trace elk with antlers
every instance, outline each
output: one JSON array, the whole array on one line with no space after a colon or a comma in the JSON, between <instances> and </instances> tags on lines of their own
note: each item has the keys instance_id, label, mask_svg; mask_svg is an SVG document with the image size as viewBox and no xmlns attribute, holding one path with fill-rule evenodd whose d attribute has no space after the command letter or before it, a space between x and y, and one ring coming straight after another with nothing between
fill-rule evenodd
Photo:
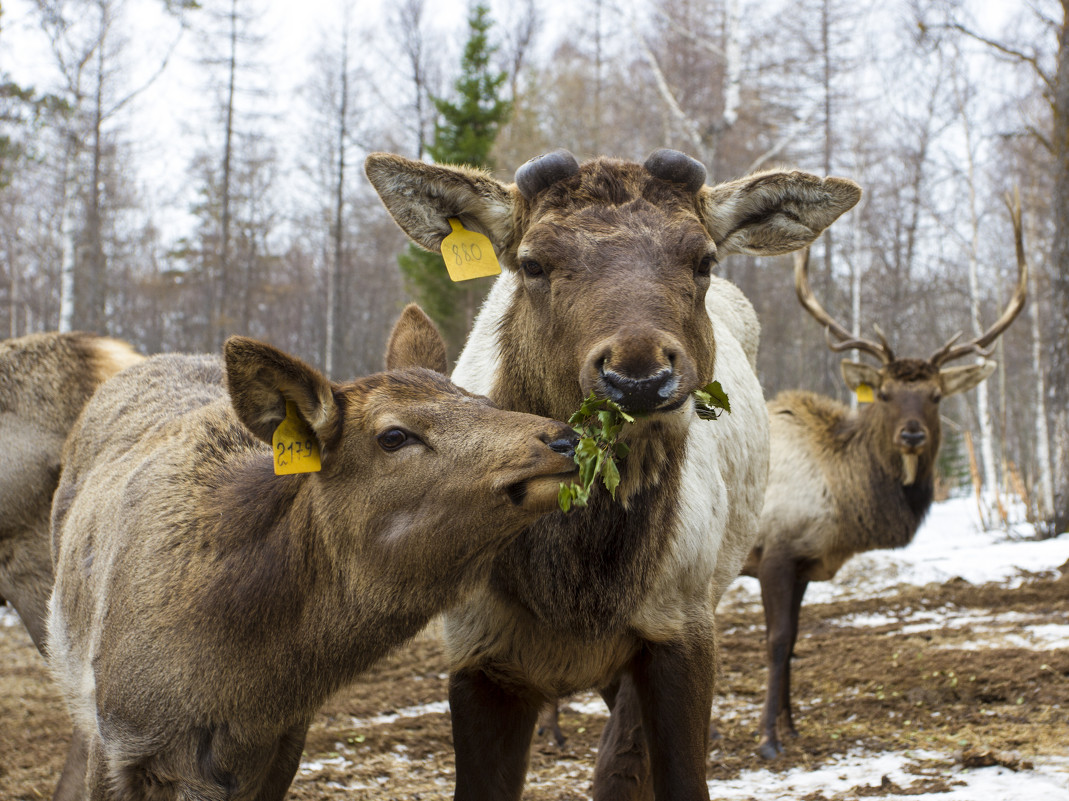
<instances>
[{"instance_id":1,"label":"elk with antlers","mask_svg":"<svg viewBox=\"0 0 1069 801\"><path fill-rule=\"evenodd\" d=\"M790 700L790 660L797 635L800 605L809 581L830 580L851 555L870 550L908 545L932 502L935 461L941 441L939 408L942 398L974 388L996 369L987 349L1010 324L1025 304L1027 274L1018 206L1012 209L1018 266L1017 289L999 320L978 338L958 345L959 333L926 360L896 357L877 326L878 342L855 338L828 314L813 295L808 278L808 251L795 257L795 287L803 307L825 327L830 349L839 352L856 349L879 359L881 366L843 360L842 376L852 391L867 384L875 398L856 412L832 399L808 391L786 391L770 402L771 461L768 487L757 540L742 573L759 578L765 615L769 677L760 726L759 755L771 759L783 751L777 730L795 736ZM948 362L970 355L985 356L982 362L956 367L944 367Z\"/></svg>"}]
</instances>

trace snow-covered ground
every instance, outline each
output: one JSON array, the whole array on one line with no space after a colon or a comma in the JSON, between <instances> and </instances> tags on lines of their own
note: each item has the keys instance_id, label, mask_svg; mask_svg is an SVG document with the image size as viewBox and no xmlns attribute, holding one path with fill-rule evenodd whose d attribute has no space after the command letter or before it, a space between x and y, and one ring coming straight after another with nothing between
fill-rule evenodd
<instances>
[{"instance_id":1,"label":"snow-covered ground","mask_svg":"<svg viewBox=\"0 0 1069 801\"><path fill-rule=\"evenodd\" d=\"M1035 540L1032 528L1026 524L1013 525L1010 531L982 531L975 498L961 497L934 504L912 543L904 549L875 551L856 556L845 564L833 581L810 583L805 596L806 603L834 602L855 598L866 598L900 585L922 585L959 578L974 584L1002 582L1012 586L1019 583L1026 574L1053 572L1069 560L1069 533L1043 540ZM757 579L741 576L729 590L725 598L726 603L761 603Z\"/></svg>"},{"instance_id":2,"label":"snow-covered ground","mask_svg":"<svg viewBox=\"0 0 1069 801\"><path fill-rule=\"evenodd\" d=\"M975 498L955 498L934 505L912 544L900 550L872 552L853 557L832 581L811 583L806 594L806 603L830 602L869 597L902 585L922 585L959 578L974 584L997 582L1014 587L1028 574L1054 573L1069 560L1069 533L1047 540L1034 540L1030 526L1016 525L1009 531L982 531ZM904 769L934 755L918 752L851 755L816 769L797 769L781 773L766 770L743 772L736 781L710 783L711 793L726 801L777 801L801 798L818 791L826 798L865 786L864 798L891 801L938 798L942 801L1067 801L1069 797L1069 743L1064 758L1036 759L1032 770L1013 771L1000 767L973 769L957 768L940 776L953 786L949 793L904 795L898 790L881 795L877 790L884 776L906 791L917 777ZM915 610L908 619L876 615L849 615L838 620L841 625L894 625L902 632L956 626L970 629L970 648L981 648L999 642L1040 650L1069 648L1069 625L1031 624L1019 614L964 614L958 609L953 617L939 617L938 610ZM728 590L723 603L759 608L760 597L757 579L742 577Z\"/></svg>"}]
</instances>

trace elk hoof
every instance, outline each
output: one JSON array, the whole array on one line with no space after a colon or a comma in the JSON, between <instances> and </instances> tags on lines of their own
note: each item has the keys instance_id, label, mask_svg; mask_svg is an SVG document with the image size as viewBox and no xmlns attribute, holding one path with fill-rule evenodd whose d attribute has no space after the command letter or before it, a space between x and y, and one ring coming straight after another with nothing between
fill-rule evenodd
<instances>
[{"instance_id":1,"label":"elk hoof","mask_svg":"<svg viewBox=\"0 0 1069 801\"><path fill-rule=\"evenodd\" d=\"M782 745L778 742L770 740L765 740L760 743L757 750L759 756L766 760L772 760L777 758L784 750Z\"/></svg>"}]
</instances>

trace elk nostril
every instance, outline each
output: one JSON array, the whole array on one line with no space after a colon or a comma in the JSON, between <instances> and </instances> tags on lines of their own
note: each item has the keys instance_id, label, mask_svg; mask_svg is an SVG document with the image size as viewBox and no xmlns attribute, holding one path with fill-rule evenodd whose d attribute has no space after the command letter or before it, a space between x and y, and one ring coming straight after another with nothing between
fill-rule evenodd
<instances>
[{"instance_id":1,"label":"elk nostril","mask_svg":"<svg viewBox=\"0 0 1069 801\"><path fill-rule=\"evenodd\" d=\"M924 431L903 431L900 435L900 439L905 445L913 447L919 446L925 442L927 437Z\"/></svg>"},{"instance_id":2,"label":"elk nostril","mask_svg":"<svg viewBox=\"0 0 1069 801\"><path fill-rule=\"evenodd\" d=\"M562 437L548 443L548 447L555 452L566 456L570 458L574 457L575 447L579 436L573 434L571 437Z\"/></svg>"}]
</instances>

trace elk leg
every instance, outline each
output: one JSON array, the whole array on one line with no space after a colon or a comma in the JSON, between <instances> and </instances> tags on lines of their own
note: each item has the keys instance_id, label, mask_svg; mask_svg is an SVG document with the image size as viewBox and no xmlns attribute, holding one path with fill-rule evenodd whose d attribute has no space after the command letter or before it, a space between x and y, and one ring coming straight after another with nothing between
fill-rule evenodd
<instances>
[{"instance_id":1,"label":"elk leg","mask_svg":"<svg viewBox=\"0 0 1069 801\"><path fill-rule=\"evenodd\" d=\"M505 688L480 669L467 669L455 672L450 678L449 696L456 765L455 801L518 801L522 793L531 741L539 711L546 699L532 692L525 693L514 687Z\"/></svg>"},{"instance_id":2,"label":"elk leg","mask_svg":"<svg viewBox=\"0 0 1069 801\"><path fill-rule=\"evenodd\" d=\"M560 726L560 708L559 699L554 699L551 703L547 705L539 715L538 722L537 735L540 737L549 732L558 746L561 747L566 743L567 739Z\"/></svg>"},{"instance_id":3,"label":"elk leg","mask_svg":"<svg viewBox=\"0 0 1069 801\"><path fill-rule=\"evenodd\" d=\"M87 739L76 725L73 730L72 737L65 764L53 796L53 801L76 801L85 797L86 793L86 777L88 754Z\"/></svg>"},{"instance_id":4,"label":"elk leg","mask_svg":"<svg viewBox=\"0 0 1069 801\"><path fill-rule=\"evenodd\" d=\"M299 766L309 724L303 723L293 727L283 734L278 743L275 758L271 764L261 788L256 797L257 801L280 801L285 797Z\"/></svg>"},{"instance_id":5,"label":"elk leg","mask_svg":"<svg viewBox=\"0 0 1069 801\"><path fill-rule=\"evenodd\" d=\"M635 658L632 670L635 688L641 704L643 725L650 752L650 765L655 798L677 801L708 801L709 793L706 775L706 761L708 750L708 735L715 669L715 636L711 622L707 626L689 628L685 639L661 643L648 642Z\"/></svg>"},{"instance_id":6,"label":"elk leg","mask_svg":"<svg viewBox=\"0 0 1069 801\"><path fill-rule=\"evenodd\" d=\"M651 780L649 751L645 734L643 730L642 707L633 679L629 672L625 672L600 692L610 710L610 715L600 738L593 779L593 801L653 801L653 786Z\"/></svg>"},{"instance_id":7,"label":"elk leg","mask_svg":"<svg viewBox=\"0 0 1069 801\"><path fill-rule=\"evenodd\" d=\"M786 736L797 737L798 733L793 721L793 711L790 695L791 683L792 663L799 627L800 609L804 595L808 585L808 580L796 576L790 612L790 622L791 636L789 653L786 665L785 678L781 690L781 709L779 723L779 729Z\"/></svg>"},{"instance_id":8,"label":"elk leg","mask_svg":"<svg viewBox=\"0 0 1069 801\"><path fill-rule=\"evenodd\" d=\"M784 698L789 697L789 661L797 628L792 625L791 610L795 595L795 585L797 577L797 565L792 559L767 554L758 567L758 576L760 584L766 623L766 645L768 669L768 682L760 726L759 755L767 759L776 758L783 750L776 729Z\"/></svg>"},{"instance_id":9,"label":"elk leg","mask_svg":"<svg viewBox=\"0 0 1069 801\"><path fill-rule=\"evenodd\" d=\"M0 531L0 593L16 611L39 652L44 656L49 597L52 591L53 573L49 540L46 527L42 532L31 526L16 530Z\"/></svg>"}]
</instances>

